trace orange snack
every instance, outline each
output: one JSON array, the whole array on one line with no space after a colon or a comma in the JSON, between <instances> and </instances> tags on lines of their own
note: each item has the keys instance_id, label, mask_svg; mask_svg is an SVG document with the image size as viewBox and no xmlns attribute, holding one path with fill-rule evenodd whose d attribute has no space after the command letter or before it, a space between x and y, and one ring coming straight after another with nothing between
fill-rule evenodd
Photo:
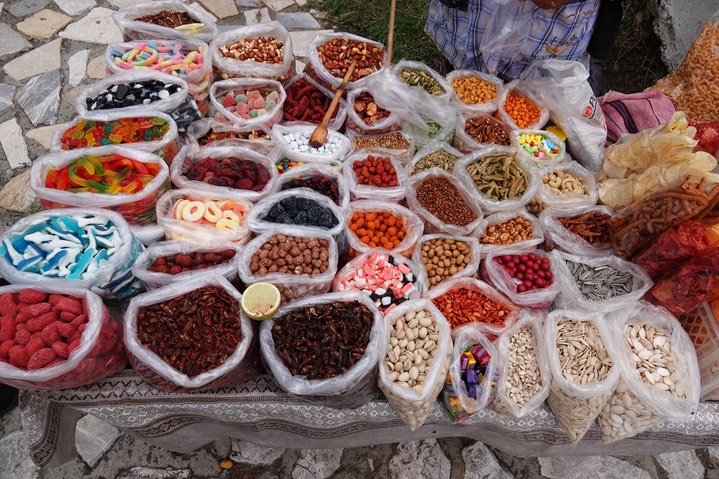
<instances>
[{"instance_id":1,"label":"orange snack","mask_svg":"<svg viewBox=\"0 0 719 479\"><path fill-rule=\"evenodd\" d=\"M512 119L517 126L522 129L528 128L535 124L538 120L541 112L534 102L524 97L511 92L507 95L504 108L506 112Z\"/></svg>"},{"instance_id":2,"label":"orange snack","mask_svg":"<svg viewBox=\"0 0 719 479\"><path fill-rule=\"evenodd\" d=\"M353 213L349 226L350 230L359 238L361 242L372 248L380 247L391 250L397 247L402 241L406 233L403 218L396 216L389 212L366 212L358 211Z\"/></svg>"}]
</instances>

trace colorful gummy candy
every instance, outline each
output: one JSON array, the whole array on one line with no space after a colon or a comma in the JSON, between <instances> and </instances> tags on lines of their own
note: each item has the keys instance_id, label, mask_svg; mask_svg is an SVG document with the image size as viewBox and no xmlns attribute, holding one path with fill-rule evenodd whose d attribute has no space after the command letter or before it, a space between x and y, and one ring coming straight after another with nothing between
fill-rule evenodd
<instances>
[{"instance_id":1,"label":"colorful gummy candy","mask_svg":"<svg viewBox=\"0 0 719 479\"><path fill-rule=\"evenodd\" d=\"M258 192L263 190L270 179L270 171L262 164L251 160L234 157L224 158L217 158L207 157L194 164L187 166L185 174L190 181L201 181L216 186L231 187L233 188Z\"/></svg>"},{"instance_id":2,"label":"colorful gummy candy","mask_svg":"<svg viewBox=\"0 0 719 479\"><path fill-rule=\"evenodd\" d=\"M534 134L522 133L519 136L517 141L523 150L537 159L542 160L550 157L559 155L560 151L558 146L554 145L551 139L541 134Z\"/></svg>"},{"instance_id":3,"label":"colorful gummy candy","mask_svg":"<svg viewBox=\"0 0 719 479\"><path fill-rule=\"evenodd\" d=\"M492 357L485 347L477 343L468 343L463 349L463 353L458 359L459 363L460 379L462 383L462 394L475 401L481 399L485 392L485 388L489 388L489 393L488 403L492 401L498 379L498 372L491 365ZM451 375L447 374L443 395L450 419L454 422L461 421L471 416L462 406L456 390L457 385L453 385ZM487 376L492 373L492 378Z\"/></svg>"},{"instance_id":4,"label":"colorful gummy candy","mask_svg":"<svg viewBox=\"0 0 719 479\"><path fill-rule=\"evenodd\" d=\"M66 130L61 137L61 149L66 150L80 148L119 144L156 141L161 140L169 131L170 123L159 117L130 117L116 120L104 121L98 121L87 119L81 119L75 124Z\"/></svg>"},{"instance_id":5,"label":"colorful gummy candy","mask_svg":"<svg viewBox=\"0 0 719 479\"><path fill-rule=\"evenodd\" d=\"M248 212L248 207L243 203L230 200L224 200L216 201L208 199L198 199L188 198L179 200L173 205L172 215L175 219L205 225L213 225L219 232L228 232L240 229L245 224L245 217Z\"/></svg>"},{"instance_id":6,"label":"colorful gummy candy","mask_svg":"<svg viewBox=\"0 0 719 479\"><path fill-rule=\"evenodd\" d=\"M46 176L45 187L74 193L85 192L112 194L130 194L140 192L160 171L160 166L156 164L146 163L115 154L97 157L98 156L85 155L72 161L59 170L50 170Z\"/></svg>"},{"instance_id":7,"label":"colorful gummy candy","mask_svg":"<svg viewBox=\"0 0 719 479\"><path fill-rule=\"evenodd\" d=\"M235 89L222 94L221 99L222 106L232 113L241 118L246 119L261 117L275 109L280 96L276 90L272 90L263 94L260 90L256 89L251 90ZM218 111L215 115L215 120L222 122L226 121L225 117Z\"/></svg>"},{"instance_id":8,"label":"colorful gummy candy","mask_svg":"<svg viewBox=\"0 0 719 479\"><path fill-rule=\"evenodd\" d=\"M204 67L205 50L204 46L198 46L196 50L183 47L183 45L159 41L149 41L136 43L133 48L125 52L117 48L112 49L110 56L111 60L120 68L128 70L148 68L177 76L185 76Z\"/></svg>"}]
</instances>

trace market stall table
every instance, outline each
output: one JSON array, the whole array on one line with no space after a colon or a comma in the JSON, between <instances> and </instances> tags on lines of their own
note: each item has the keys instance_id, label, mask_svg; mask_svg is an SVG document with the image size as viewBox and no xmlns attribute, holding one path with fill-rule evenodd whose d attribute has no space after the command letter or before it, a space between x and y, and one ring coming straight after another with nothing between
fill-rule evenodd
<instances>
[{"instance_id":1,"label":"market stall table","mask_svg":"<svg viewBox=\"0 0 719 479\"><path fill-rule=\"evenodd\" d=\"M299 444L306 448L355 447L445 437L469 437L517 456L586 455L606 454L619 455L649 455L719 445L719 403L701 403L691 420L677 423L663 422L636 436L609 445L601 443L599 430L595 424L577 446L572 445L546 405L525 418L518 419L500 415L488 409L481 410L464 422L452 425L441 403L437 402L424 425L413 434L380 394L368 404L356 409L337 410L300 401L284 393L269 376L262 376L243 385L190 394L167 393L150 386L133 370L125 370L85 387L53 391L23 391L20 399L23 427L28 436L32 461L41 466L56 467L75 457L75 429L78 419L85 414L91 414L117 427L126 433L158 446L181 453L188 453L218 439L231 437L270 447L296 448Z\"/></svg>"}]
</instances>

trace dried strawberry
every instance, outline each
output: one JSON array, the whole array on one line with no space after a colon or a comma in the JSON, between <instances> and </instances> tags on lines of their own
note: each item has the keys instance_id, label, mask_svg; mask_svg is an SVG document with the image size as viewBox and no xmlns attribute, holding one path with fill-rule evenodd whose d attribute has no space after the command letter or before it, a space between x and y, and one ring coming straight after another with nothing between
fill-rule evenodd
<instances>
[{"instance_id":1,"label":"dried strawberry","mask_svg":"<svg viewBox=\"0 0 719 479\"><path fill-rule=\"evenodd\" d=\"M27 363L27 370L33 370L40 369L46 366L58 357L51 348L43 348L33 353Z\"/></svg>"},{"instance_id":2,"label":"dried strawberry","mask_svg":"<svg viewBox=\"0 0 719 479\"><path fill-rule=\"evenodd\" d=\"M32 304L43 302L47 300L48 295L46 293L32 289L25 289L19 292L18 297L19 301L23 303Z\"/></svg>"},{"instance_id":3,"label":"dried strawberry","mask_svg":"<svg viewBox=\"0 0 719 479\"><path fill-rule=\"evenodd\" d=\"M82 305L79 301L68 298L64 298L58 302L55 306L57 310L64 311L68 311L77 314L83 313L83 309Z\"/></svg>"},{"instance_id":4,"label":"dried strawberry","mask_svg":"<svg viewBox=\"0 0 719 479\"><path fill-rule=\"evenodd\" d=\"M28 353L26 351L24 346L16 345L11 348L8 353L9 363L14 366L20 368L26 368L28 363L29 357Z\"/></svg>"},{"instance_id":5,"label":"dried strawberry","mask_svg":"<svg viewBox=\"0 0 719 479\"><path fill-rule=\"evenodd\" d=\"M27 321L27 329L32 333L41 331L50 324L58 320L56 311L51 311L35 318L31 319Z\"/></svg>"},{"instance_id":6,"label":"dried strawberry","mask_svg":"<svg viewBox=\"0 0 719 479\"><path fill-rule=\"evenodd\" d=\"M12 317L4 316L0 318L0 341L4 341L9 340L14 338L16 333L16 324Z\"/></svg>"},{"instance_id":7,"label":"dried strawberry","mask_svg":"<svg viewBox=\"0 0 719 479\"><path fill-rule=\"evenodd\" d=\"M58 324L64 324L62 323L52 323L45 328L42 332L42 337L46 344L49 346L56 342L60 340L60 335L58 331Z\"/></svg>"},{"instance_id":8,"label":"dried strawberry","mask_svg":"<svg viewBox=\"0 0 719 479\"><path fill-rule=\"evenodd\" d=\"M42 315L51 311L53 306L48 302L44 302L42 303L28 304L20 307L20 311L21 311L27 314L31 317L36 317Z\"/></svg>"},{"instance_id":9,"label":"dried strawberry","mask_svg":"<svg viewBox=\"0 0 719 479\"><path fill-rule=\"evenodd\" d=\"M12 294L8 293L0 295L0 315L13 317L17 312L17 304L16 304Z\"/></svg>"},{"instance_id":10,"label":"dried strawberry","mask_svg":"<svg viewBox=\"0 0 719 479\"><path fill-rule=\"evenodd\" d=\"M65 338L69 338L73 335L76 330L77 329L71 325L73 324L65 323L54 323L60 336Z\"/></svg>"},{"instance_id":11,"label":"dried strawberry","mask_svg":"<svg viewBox=\"0 0 719 479\"><path fill-rule=\"evenodd\" d=\"M51 347L52 349L58 357L65 359L67 359L69 355L68 350L68 345L60 341L56 341L58 342L53 343Z\"/></svg>"},{"instance_id":12,"label":"dried strawberry","mask_svg":"<svg viewBox=\"0 0 719 479\"><path fill-rule=\"evenodd\" d=\"M9 359L8 358L8 354L10 349L16 345L15 341L13 340L9 340L2 342L0 345L0 359L5 360Z\"/></svg>"},{"instance_id":13,"label":"dried strawberry","mask_svg":"<svg viewBox=\"0 0 719 479\"><path fill-rule=\"evenodd\" d=\"M42 336L38 333L32 337L25 347L28 354L31 356L36 352L46 347L47 346Z\"/></svg>"},{"instance_id":14,"label":"dried strawberry","mask_svg":"<svg viewBox=\"0 0 719 479\"><path fill-rule=\"evenodd\" d=\"M15 338L15 342L19 345L26 345L29 341L31 337L31 333L29 331L25 330L20 330L16 332Z\"/></svg>"}]
</instances>

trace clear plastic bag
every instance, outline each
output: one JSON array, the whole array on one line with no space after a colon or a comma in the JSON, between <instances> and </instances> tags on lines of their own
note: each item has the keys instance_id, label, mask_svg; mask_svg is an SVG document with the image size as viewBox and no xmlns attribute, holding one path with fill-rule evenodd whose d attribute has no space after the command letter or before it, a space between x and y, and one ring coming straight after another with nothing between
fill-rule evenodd
<instances>
[{"instance_id":1,"label":"clear plastic bag","mask_svg":"<svg viewBox=\"0 0 719 479\"><path fill-rule=\"evenodd\" d=\"M464 185L451 174L444 170L439 168L432 168L417 175L413 176L409 182L407 189L407 200L409 208L419 216L424 222L424 232L429 234L442 233L450 235L461 235L472 236L483 220L482 210L479 205L475 194ZM450 182L456 189L458 193L464 200L475 216L474 220L464 226L446 223L422 206L417 198L416 191L424 182L434 178L442 178Z\"/></svg>"},{"instance_id":2,"label":"clear plastic bag","mask_svg":"<svg viewBox=\"0 0 719 479\"><path fill-rule=\"evenodd\" d=\"M421 148L414 156L411 161L407 164L406 169L407 174L411 177L424 171L432 167L427 167L423 168L422 160L427 157L437 152L442 152L457 157L455 163L465 154L442 141L434 141ZM454 170L452 165L452 168L446 170L452 174Z\"/></svg>"},{"instance_id":3,"label":"clear plastic bag","mask_svg":"<svg viewBox=\"0 0 719 479\"><path fill-rule=\"evenodd\" d=\"M410 210L397 204L381 201L365 200L351 202L348 208L345 223L341 226L346 227L349 253L350 258L369 251L373 248L362 242L355 232L350 229L350 225L354 212L388 212L397 217L403 218L405 230L405 236L397 246L391 250L391 253L410 258L417 242L423 233L424 224L421 218Z\"/></svg>"},{"instance_id":4,"label":"clear plastic bag","mask_svg":"<svg viewBox=\"0 0 719 479\"><path fill-rule=\"evenodd\" d=\"M524 159L518 156L512 148L499 146L490 146L478 150L465 156L455 164L454 174L459 178L463 186L470 191L475 191L480 205L485 211L492 213L515 210L528 204L536 194L541 182L536 169ZM512 163L524 173L524 191L518 196L501 200L489 196L478 190L474 181L467 170L472 165L491 155L507 155L513 157ZM519 186L517 193L521 190Z\"/></svg>"},{"instance_id":5,"label":"clear plastic bag","mask_svg":"<svg viewBox=\"0 0 719 479\"><path fill-rule=\"evenodd\" d=\"M96 148L56 152L52 152L34 161L30 174L30 186L45 209L75 207L84 207L105 208L118 213L131 224L147 224L155 222L156 218L155 206L160 197L170 188L169 169L163 159L152 153L124 146L107 146ZM111 193L74 192L47 187L46 182L49 171L58 170L89 154L95 157L117 155L146 164L153 164L159 167L159 173L136 193Z\"/></svg>"},{"instance_id":6,"label":"clear plastic bag","mask_svg":"<svg viewBox=\"0 0 719 479\"><path fill-rule=\"evenodd\" d=\"M474 118L483 118L504 131L509 139L511 128L502 121L486 114L477 115L466 116L460 115L457 119L456 129L453 142L453 146L464 154L468 154L479 149L492 146L494 143L482 143L477 140L466 132L466 124L469 119Z\"/></svg>"},{"instance_id":7,"label":"clear plastic bag","mask_svg":"<svg viewBox=\"0 0 719 479\"><path fill-rule=\"evenodd\" d=\"M138 337L137 318L140 308L169 300L207 286L219 286L240 303L241 295L223 276L210 274L167 285L136 297L131 300L124 315L125 341L128 357L133 368L137 372L150 384L168 392L185 392L202 391L246 382L260 373L260 361L257 336L252 321L242 312L240 326L242 338L231 355L220 365L196 376L190 377L167 364L161 357L143 344ZM219 338L206 337L196 339L198 341L211 341Z\"/></svg>"},{"instance_id":8,"label":"clear plastic bag","mask_svg":"<svg viewBox=\"0 0 719 479\"><path fill-rule=\"evenodd\" d=\"M153 39L177 39L182 40L190 38L196 38L208 42L218 35L218 31L215 20L201 8L194 5L172 0L173 1L153 1L123 8L113 14L113 19L122 32L125 41ZM141 17L158 13L162 11L185 12L198 22L191 24L189 28L171 28L135 20ZM200 28L198 24L205 25Z\"/></svg>"},{"instance_id":9,"label":"clear plastic bag","mask_svg":"<svg viewBox=\"0 0 719 479\"><path fill-rule=\"evenodd\" d=\"M529 161L544 172L547 168L565 164L572 158L567 159L566 154L566 148L564 142L556 135L546 130L530 129L513 130L510 134L510 139L513 147L515 148L519 155ZM519 143L519 139L523 134L530 135L542 135L545 139L549 139L551 143L559 152L555 155L543 160L536 157L524 149Z\"/></svg>"},{"instance_id":10,"label":"clear plastic bag","mask_svg":"<svg viewBox=\"0 0 719 479\"><path fill-rule=\"evenodd\" d=\"M405 60L401 60L392 67L392 72L400 78L411 90L419 99L430 99L445 103L449 103L453 90L451 83L449 82L437 72L425 64L421 62ZM424 86L418 85L413 86L401 79L401 73L404 69L421 72L432 78L440 88L444 89L444 93L433 95L425 90Z\"/></svg>"},{"instance_id":11,"label":"clear plastic bag","mask_svg":"<svg viewBox=\"0 0 719 479\"><path fill-rule=\"evenodd\" d=\"M336 183L338 201L335 203L341 208L347 208L350 202L350 191L345 178L340 169L327 165L310 163L306 163L292 168L278 177L277 192L295 189L286 186L295 181L310 181L315 179L318 181L326 181L331 184L332 189Z\"/></svg>"},{"instance_id":12,"label":"clear plastic bag","mask_svg":"<svg viewBox=\"0 0 719 479\"><path fill-rule=\"evenodd\" d=\"M501 380L497 365L499 360L495 346L486 336L483 330L476 324L467 324L455 330L454 346L452 352L449 369L449 378L452 384L445 384L444 401L452 421L457 422L463 421L478 411L489 406L494 399L497 383ZM465 384L461 377L461 361L467 348L471 347L477 344L486 351L490 358L486 371L477 386L480 391L476 398L470 397Z\"/></svg>"},{"instance_id":13,"label":"clear plastic bag","mask_svg":"<svg viewBox=\"0 0 719 479\"><path fill-rule=\"evenodd\" d=\"M549 314L545 322L544 333L541 343L552 374L551 386L547 400L550 407L558 421L568 435L571 442L575 444L579 442L598 416L615 388L620 376L620 368L617 364L617 350L610 338L610 333L604 317L598 313L560 309L556 309ZM562 371L557 345L558 325L564 318L577 322L587 321L599 331L600 335L596 342L603 344L608 357L612 363L606 375L602 380L584 384L566 378Z\"/></svg>"},{"instance_id":14,"label":"clear plastic bag","mask_svg":"<svg viewBox=\"0 0 719 479\"><path fill-rule=\"evenodd\" d=\"M310 137L312 133L317 127L314 125L295 125L291 126L275 125L272 129L273 137L278 145L280 150L281 157L297 162L330 164L332 162L343 162L352 149L351 140L335 130L328 130L328 139L331 138L337 141L340 145L334 153L306 152L298 151L292 148L290 143L284 136L292 133Z\"/></svg>"},{"instance_id":15,"label":"clear plastic bag","mask_svg":"<svg viewBox=\"0 0 719 479\"><path fill-rule=\"evenodd\" d=\"M539 188L538 195L542 203L547 207L557 210L564 210L587 206L588 207L596 205L598 197L595 175L578 163L573 161L566 165L558 165L546 168L541 172L543 176L554 174L565 173L579 179L584 185L584 194L580 191L575 191L560 193L553 192L551 188L559 188L565 180L560 178L554 178L546 183L542 180L542 184ZM566 182L573 181L567 177Z\"/></svg>"},{"instance_id":16,"label":"clear plastic bag","mask_svg":"<svg viewBox=\"0 0 719 479\"><path fill-rule=\"evenodd\" d=\"M544 310L549 308L560 290L559 280L553 277L551 285L544 288L529 291L519 292L516 287L522 282L513 278L500 264L496 262L495 258L506 255L524 255L533 253L542 258L549 258L548 254L542 250L526 248L509 248L490 252L485 258L481 270L483 278L505 295L513 303L520 306L540 310Z\"/></svg>"},{"instance_id":17,"label":"clear plastic bag","mask_svg":"<svg viewBox=\"0 0 719 479\"><path fill-rule=\"evenodd\" d=\"M300 114L294 112L293 107L299 110L303 110L310 107L309 101L309 97L300 97L295 99L290 92L290 88L298 81L302 79L310 86L314 87L326 97L330 101L334 97L334 93L330 90L316 82L311 76L304 74L293 76L288 82L283 84L287 98L285 102L283 114L283 126L306 125L310 124L319 125L324 117L326 110L323 111L318 121L292 121L288 120L288 112L292 114ZM328 130L340 131L345 123L348 112L348 105L344 98L341 97L333 115L327 126ZM308 98L308 102L303 106L303 98Z\"/></svg>"},{"instance_id":18,"label":"clear plastic bag","mask_svg":"<svg viewBox=\"0 0 719 479\"><path fill-rule=\"evenodd\" d=\"M192 145L197 147L210 146L239 146L251 149L260 154L272 157L274 152L277 148L277 144L272 137L271 131L262 126L232 126L219 123L211 118L204 118L191 124L184 135L185 145ZM204 138L211 135L216 132L222 138L223 133L227 133L228 138L215 140L210 141L209 137Z\"/></svg>"},{"instance_id":19,"label":"clear plastic bag","mask_svg":"<svg viewBox=\"0 0 719 479\"><path fill-rule=\"evenodd\" d=\"M157 218L158 224L165 232L166 239L182 239L188 241L203 243L217 241L224 241L242 244L246 243L250 237L250 231L247 225L247 215L253 205L242 196L234 193L217 193L201 189L186 188L169 191L162 196L157 205ZM176 206L183 200L204 202L208 200L219 202L232 201L245 211L242 217L233 210L240 220L240 227L234 230L219 229L213 224L203 224L176 218L174 214Z\"/></svg>"},{"instance_id":20,"label":"clear plastic bag","mask_svg":"<svg viewBox=\"0 0 719 479\"><path fill-rule=\"evenodd\" d=\"M220 80L249 77L271 79L281 82L285 82L295 74L295 61L290 34L279 22L273 21L238 28L224 32L212 38L210 48L215 76ZM282 50L282 63L268 63L253 61L242 61L227 57L220 52L220 48L230 43L261 37L272 37L284 43Z\"/></svg>"},{"instance_id":21,"label":"clear plastic bag","mask_svg":"<svg viewBox=\"0 0 719 479\"><path fill-rule=\"evenodd\" d=\"M452 350L452 340L449 326L446 320L430 301L425 299L407 301L390 312L384 317L384 333L380 344L379 359L379 374L378 385L402 420L414 431L423 425L436 402L438 395L444 386L449 366L450 357ZM390 378L389 364L385 365L385 361L391 361L388 357L388 353L391 347L390 340L391 330L394 326L397 319L409 313L425 310L431 314L439 332L439 338L436 344L436 351L433 363L429 366L423 386L419 391L399 384Z\"/></svg>"},{"instance_id":22,"label":"clear plastic bag","mask_svg":"<svg viewBox=\"0 0 719 479\"><path fill-rule=\"evenodd\" d=\"M286 97L284 89L279 82L272 80L256 78L234 78L236 79L225 80L213 83L210 89L210 100L216 112L214 118L219 122L234 126L251 126L256 127L263 126L269 129L275 124L281 122L283 117L283 107ZM221 97L227 93L238 89L246 90L253 89L264 91L263 97L268 95L267 91L276 91L280 95L276 102L276 106L270 111L256 117L245 119L230 111L222 105L222 101Z\"/></svg>"},{"instance_id":23,"label":"clear plastic bag","mask_svg":"<svg viewBox=\"0 0 719 479\"><path fill-rule=\"evenodd\" d=\"M132 296L143 289L142 283L135 278L131 271L132 265L144 249L143 245L132 233L128 224L119 214L109 210L85 207L48 210L23 218L4 231L0 238L0 275L11 283L22 283L41 287L61 287L86 288L106 299L120 299ZM20 271L10 264L5 257L6 244L18 240L24 241L25 234L39 224L58 217L90 218L95 217L113 224L121 240L121 244L105 262L93 270L85 272L83 279L68 279L61 277L52 277L27 271ZM63 239L58 234L56 239Z\"/></svg>"},{"instance_id":24,"label":"clear plastic bag","mask_svg":"<svg viewBox=\"0 0 719 479\"><path fill-rule=\"evenodd\" d=\"M511 0L496 0L493 4L491 14L487 20L482 37L476 40L477 54L481 57L482 69L493 74L506 74L506 66L526 59L522 57L523 48L530 39L528 26L533 23L533 14L537 8L533 2L529 1L518 2Z\"/></svg>"},{"instance_id":25,"label":"clear plastic bag","mask_svg":"<svg viewBox=\"0 0 719 479\"><path fill-rule=\"evenodd\" d=\"M415 152L415 143L412 137L401 131L395 131L388 133L370 134L372 135L359 134L350 130L346 134L351 143L351 149L356 151L368 149L373 149L383 151L393 155L404 164L408 164Z\"/></svg>"},{"instance_id":26,"label":"clear plastic bag","mask_svg":"<svg viewBox=\"0 0 719 479\"><path fill-rule=\"evenodd\" d=\"M639 434L654 424L667 419L676 420L687 420L696 410L700 396L701 380L695 350L688 335L677 320L663 308L654 307L642 300L629 307L607 315L607 319L613 326L611 340L616 344L618 366L621 372L620 382L599 416L603 442L612 442ZM635 350L629 344L629 338L624 329L630 327L639 328L637 342L643 348L641 354L652 364L651 358L654 354L665 355L658 347L671 352L671 372L667 368L667 363L663 369L670 373L667 378L675 389L677 395L670 393L668 384L662 380L656 385L647 383L639 368L653 375L640 356L641 363L634 358ZM649 338L646 334L646 327L654 327L669 339L670 345L656 337ZM646 345L639 339L645 339ZM645 331L643 338L641 331ZM667 389L662 390L659 385Z\"/></svg>"},{"instance_id":27,"label":"clear plastic bag","mask_svg":"<svg viewBox=\"0 0 719 479\"><path fill-rule=\"evenodd\" d=\"M564 131L568 138L568 148L574 158L591 171L598 172L601 168L607 134L604 116L588 81L589 73L580 62L555 59L548 59L531 63L524 71L520 77L547 109L552 119Z\"/></svg>"},{"instance_id":28,"label":"clear plastic bag","mask_svg":"<svg viewBox=\"0 0 719 479\"><path fill-rule=\"evenodd\" d=\"M624 308L640 300L653 284L651 279L644 270L632 263L622 260L615 256L591 257L579 256L559 251L555 249L549 254L555 281L561 283L561 292L558 296L555 305L561 308L579 308L586 311L596 311L605 313ZM604 266L608 266L624 274L629 274L632 278L628 293L620 294L604 299L593 300L586 297L581 293L576 281L565 261L586 265L592 268L600 268ZM597 290L601 289L601 284L596 285Z\"/></svg>"},{"instance_id":29,"label":"clear plastic bag","mask_svg":"<svg viewBox=\"0 0 719 479\"><path fill-rule=\"evenodd\" d=\"M0 295L19 292L26 289L33 289L52 294L70 295L82 298L84 314L88 316L78 347L70 353L68 358L56 364L35 370L23 370L0 360L0 382L18 388L32 390L55 390L85 386L125 368L126 362L125 349L123 343L123 331L121 322L113 318L110 312L97 295L86 289L65 286L41 285L34 283L8 285L0 288Z\"/></svg>"},{"instance_id":30,"label":"clear plastic bag","mask_svg":"<svg viewBox=\"0 0 719 479\"><path fill-rule=\"evenodd\" d=\"M558 248L568 253L589 257L599 257L611 254L611 242L606 242L590 243L586 239L564 227L559 220L561 218L575 218L588 213L595 212L611 216L614 214L613 210L605 206L591 206L587 207L578 207L570 209L560 210L549 208L544 209L539 218L547 242L552 247Z\"/></svg>"},{"instance_id":31,"label":"clear plastic bag","mask_svg":"<svg viewBox=\"0 0 719 479\"><path fill-rule=\"evenodd\" d=\"M398 203L402 201L408 193L408 179L403 166L397 159L392 156L377 150L368 149L349 155L343 165L343 171L351 196L351 200L365 200L384 201ZM364 161L371 155L377 158L388 157L396 172L397 182L397 186L393 187L379 187L374 185L360 184L354 169L354 163L360 161Z\"/></svg>"},{"instance_id":32,"label":"clear plastic bag","mask_svg":"<svg viewBox=\"0 0 719 479\"><path fill-rule=\"evenodd\" d=\"M507 100L507 96L511 93L525 98L536 106L540 112L539 118L533 124L524 126L529 129L541 129L546 125L550 118L550 112L541 100L527 84L519 80L514 80L505 85L498 99L498 114L500 119L514 130L522 128L513 119L505 109L505 105Z\"/></svg>"},{"instance_id":33,"label":"clear plastic bag","mask_svg":"<svg viewBox=\"0 0 719 479\"><path fill-rule=\"evenodd\" d=\"M397 117L390 112L388 116L372 124L367 124L356 111L354 106L358 96L364 93L373 94L367 87L359 87L351 90L347 92L347 100L346 104L347 114L347 120L346 129L354 131L360 134L378 134L390 132L398 130L400 127ZM378 103L378 107L382 108Z\"/></svg>"},{"instance_id":34,"label":"clear plastic bag","mask_svg":"<svg viewBox=\"0 0 719 479\"><path fill-rule=\"evenodd\" d=\"M77 152L85 152L94 147L78 148L73 148L63 142L63 135L70 129L86 121L105 122L111 122L127 118L160 118L168 124L168 130L161 139L155 140L116 144L116 146L125 146L157 154L169 165L180 150L180 146L177 125L169 115L155 110L143 110L132 113L110 110L108 111L96 112L87 117L78 116L70 122L61 125L54 131L51 144L51 151L71 150ZM103 145L102 140L108 139L103 137L97 146L112 146L111 142Z\"/></svg>"},{"instance_id":35,"label":"clear plastic bag","mask_svg":"<svg viewBox=\"0 0 719 479\"><path fill-rule=\"evenodd\" d=\"M480 114L490 115L497 111L498 105L498 101L505 83L498 77L480 71L472 70L453 70L445 77L450 84L456 79L470 77L485 81L496 86L496 94L495 98L483 103L477 104L467 104L462 101L453 87L450 99L450 104L463 115L467 114L471 115Z\"/></svg>"},{"instance_id":36,"label":"clear plastic bag","mask_svg":"<svg viewBox=\"0 0 719 479\"><path fill-rule=\"evenodd\" d=\"M495 344L500 361L500 379L498 383L496 396L491 407L501 413L518 418L527 416L539 408L544 402L548 396L551 382L551 375L550 368L545 352L541 346L543 328L544 324L544 313L534 312L523 310L518 321L501 336ZM508 378L509 370L509 356L519 353L512 348L511 338L525 328L531 332L531 342L529 346L534 348L534 359L536 363L539 375L539 388L521 405L512 397ZM515 381L523 385L530 381L524 376Z\"/></svg>"},{"instance_id":37,"label":"clear plastic bag","mask_svg":"<svg viewBox=\"0 0 719 479\"><path fill-rule=\"evenodd\" d=\"M523 207L515 211L511 211L495 213L489 216L485 217L481 224L476 228L476 235L479 239L480 243L480 250L483 255L498 250L509 248L529 248L538 245L544 241L544 233L541 224L537 218L527 212ZM532 232L530 237L525 240L517 241L510 244L506 244L483 242L489 240L484 238L487 234L487 229L492 225L498 225L509 221L516 217L524 218L531 226Z\"/></svg>"},{"instance_id":38,"label":"clear plastic bag","mask_svg":"<svg viewBox=\"0 0 719 479\"><path fill-rule=\"evenodd\" d=\"M377 46L383 53L383 65L386 60L386 55L384 51L385 46L378 42L356 35L344 32L318 33L311 42L308 48L308 66L311 70L318 81L322 84L329 88L338 88L343 78L333 76L324 66L319 54L318 47L327 42L337 38L358 41ZM346 86L347 90L351 90L357 87L364 85L368 79L377 74L377 71L356 81L349 81Z\"/></svg>"},{"instance_id":39,"label":"clear plastic bag","mask_svg":"<svg viewBox=\"0 0 719 479\"><path fill-rule=\"evenodd\" d=\"M190 94L194 97L201 114L207 114L210 103L209 96L213 75L209 46L205 43L199 40L189 38L180 40L154 40L150 42L154 45L171 49L176 45L181 46L181 51L188 56L196 51L195 57L202 56L203 62L198 67L188 72L179 71L170 67L163 67L161 63L155 63L151 67L143 66L138 66L122 60L123 55L139 47L143 48L148 42L143 40L121 43L109 44L106 51L105 58L108 76L121 73L130 70L154 70L172 74L185 80L188 84Z\"/></svg>"},{"instance_id":40,"label":"clear plastic bag","mask_svg":"<svg viewBox=\"0 0 719 479\"><path fill-rule=\"evenodd\" d=\"M357 302L368 308L375 315L368 344L361 359L344 373L332 378L309 380L303 377L293 375L276 353L272 332L274 320L262 321L260 332L260 339L262 354L267 370L271 373L281 388L294 396L312 403L334 408L357 408L369 402L376 395L376 377L383 331L382 316L369 298L358 291L346 291L341 293L333 293L311 297L281 308L275 317L280 318L294 309L333 302Z\"/></svg>"},{"instance_id":41,"label":"clear plastic bag","mask_svg":"<svg viewBox=\"0 0 719 479\"><path fill-rule=\"evenodd\" d=\"M256 237L244 246L238 270L241 279L246 286L259 282L270 282L280 290L283 305L305 298L326 293L330 290L333 279L337 271L338 259L338 252L337 245L334 240L329 234L317 232L309 232L303 229L287 226L268 231ZM251 272L251 263L255 254L275 235L290 236L328 241L327 256L327 268L325 272L316 275L306 274L281 273L277 272L263 275Z\"/></svg>"},{"instance_id":42,"label":"clear plastic bag","mask_svg":"<svg viewBox=\"0 0 719 479\"><path fill-rule=\"evenodd\" d=\"M429 235L423 235L417 243L411 259L417 264L423 266L420 271L422 278L422 282L428 286L428 289L431 289L453 279L465 277L476 277L478 272L481 259L479 242L476 237L459 236L440 234L431 234ZM424 243L437 239L445 239L463 242L469 246L471 251L471 259L465 267L453 275L442 280L441 282L434 284L430 281L426 266L422 258L422 251Z\"/></svg>"},{"instance_id":43,"label":"clear plastic bag","mask_svg":"<svg viewBox=\"0 0 719 479\"><path fill-rule=\"evenodd\" d=\"M277 188L278 174L274 159L269 158L248 148L236 146L210 146L199 148L192 146L185 146L170 167L170 171L173 184L179 188L192 188L214 193L232 194L252 202L256 202L275 192ZM213 158L220 161L226 158L237 158L250 161L260 168L265 167L269 179L264 187L258 191L213 185L199 180L189 180L186 175L186 171L192 166L207 158Z\"/></svg>"},{"instance_id":44,"label":"clear plastic bag","mask_svg":"<svg viewBox=\"0 0 719 479\"><path fill-rule=\"evenodd\" d=\"M145 283L149 291L169 284L179 283L189 280L201 275L214 274L221 275L230 281L234 281L238 275L237 271L241 261L241 252L237 244L228 242L217 241L200 244L188 241L173 240L169 241L159 241L152 244L137 259L132 269L134 275ZM215 266L176 274L151 271L148 269L156 259L177 254L206 253L212 253L221 252L227 250L234 250L236 255L228 261Z\"/></svg>"}]
</instances>

